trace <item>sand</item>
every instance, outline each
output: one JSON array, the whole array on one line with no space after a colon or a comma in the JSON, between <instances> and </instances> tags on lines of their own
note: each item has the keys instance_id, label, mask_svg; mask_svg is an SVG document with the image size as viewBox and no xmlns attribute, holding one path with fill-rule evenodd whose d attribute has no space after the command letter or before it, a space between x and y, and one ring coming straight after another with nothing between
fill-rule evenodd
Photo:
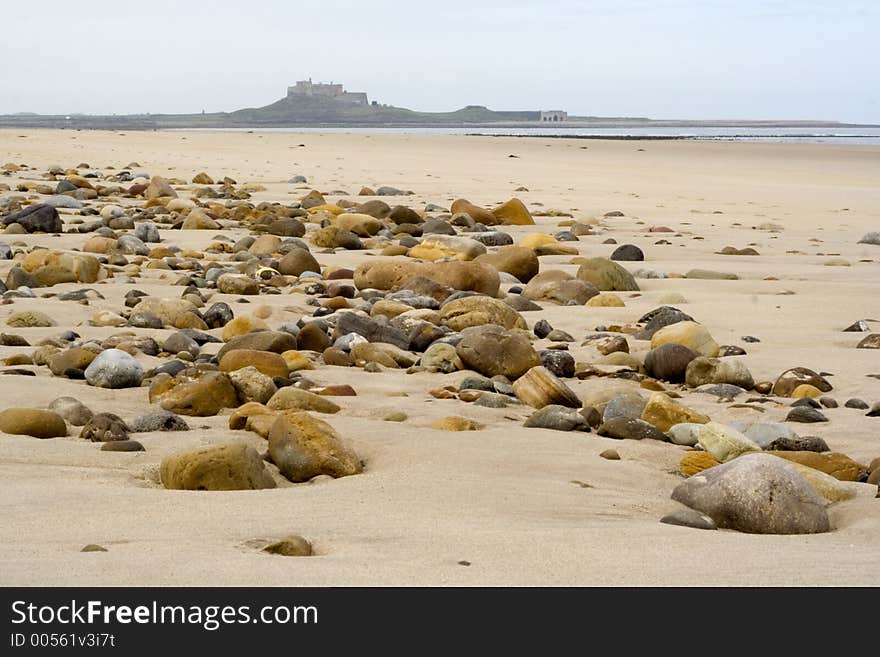
<instances>
[{"instance_id":1,"label":"sand","mask_svg":"<svg viewBox=\"0 0 880 657\"><path fill-rule=\"evenodd\" d=\"M321 367L308 375L320 384L351 383L359 396L338 399L344 410L327 419L367 462L364 475L262 491L214 492L165 491L155 481L162 456L185 449L242 439L260 449L265 441L254 434L227 430L227 417L188 418L193 432L137 434L145 453L109 453L75 437L46 440L0 434L0 585L294 586L407 585L521 586L880 585L880 499L858 498L829 508L834 531L823 535L779 536L704 531L661 524L658 518L679 506L668 497L681 478L676 469L684 448L652 441L634 441L521 427L528 408L486 409L456 400L433 400L428 390L460 381L463 376ZM121 168L133 160L152 173L189 179L200 171L266 186L253 200L295 201L311 188L356 194L362 185L391 185L416 192L400 200L415 208L465 197L488 208L516 194L534 210L558 209L582 220L620 209L626 216L606 219L604 231L575 243L583 256L609 255L608 237L643 248L647 261L624 265L680 273L696 267L737 273L740 281L640 279L641 293L622 293L624 308L553 307L526 315L530 325L541 317L579 339L570 348L578 360L592 351L579 342L597 326L635 321L668 292L681 292L688 301L677 306L704 324L719 343L746 347L745 362L757 380L771 380L794 365L833 373L834 399L879 400L880 351L854 349L862 334L840 332L857 319L880 319L880 247L856 243L863 234L880 229L880 149L868 146L700 142L635 142L435 136L264 133L0 131L0 159L37 168L0 179L11 186L54 164ZM53 292L92 286L107 297L87 305L41 298L0 306L0 327L35 342L71 326L85 338L108 336L123 329L91 327L87 320L100 309L120 310L127 285L57 285ZM128 419L148 410L147 389L101 390L36 369L38 377L0 377L0 407L44 406L60 395L76 396L96 412L108 410ZM824 411L831 423L794 426L800 435L820 435L835 449L865 464L880 455L880 420L843 407ZM721 422L743 419L782 421L788 408L770 402L763 413L719 403L707 395L687 393L685 403ZM309 537L318 556L290 559L262 554L252 542L293 533ZM274 311L269 323L276 326L311 311L303 296L260 296ZM4 320L14 311L34 308L59 318L59 328L8 329ZM65 248L81 247L88 235L0 235L0 241ZM433 419L454 413L487 424L481 432L451 433L428 429ZM163 232L162 236L181 246L204 248L218 231L237 239L245 230ZM181 291L154 271L134 288L175 298ZM353 266L371 255L364 251L317 255L320 264ZM570 385L579 394L621 383L592 377ZM541 257L541 269L577 270L568 256ZM758 249L758 257L716 255L727 245ZM536 230L555 233L562 217L539 217ZM397 409L410 415L405 423L383 422L382 416ZM295 173L309 177L307 187L285 183ZM33 349L0 347L0 359ZM598 457L607 448L618 449L620 462ZM108 552L79 552L88 543L102 544ZM824 266L833 257L844 257L852 266ZM655 225L670 226L675 233L646 233ZM631 340L633 351L643 355L648 343ZM0 276L5 277L11 262L0 260ZM766 222L780 225L778 232L758 228ZM138 331L158 338L172 331ZM510 228L518 240L530 229ZM140 356L146 368L160 361ZM237 316L249 307L232 303Z\"/></svg>"}]
</instances>

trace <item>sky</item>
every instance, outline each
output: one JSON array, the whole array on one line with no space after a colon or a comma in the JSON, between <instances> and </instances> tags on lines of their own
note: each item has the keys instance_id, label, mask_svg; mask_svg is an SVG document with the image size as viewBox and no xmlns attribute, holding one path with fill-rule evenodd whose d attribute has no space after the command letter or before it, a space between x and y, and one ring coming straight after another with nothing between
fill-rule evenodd
<instances>
[{"instance_id":1,"label":"sky","mask_svg":"<svg viewBox=\"0 0 880 657\"><path fill-rule=\"evenodd\" d=\"M0 7L0 113L98 114L215 112L266 105L285 95L287 86L299 79L343 83L348 90L367 92L371 100L422 111L450 111L472 103L498 110L563 109L574 115L696 119L817 119L880 124L880 0L548 0L527 2L518 0L347 0L267 0L191 2L152 0L145 2L44 0L34 3L5 0Z\"/></svg>"}]
</instances>

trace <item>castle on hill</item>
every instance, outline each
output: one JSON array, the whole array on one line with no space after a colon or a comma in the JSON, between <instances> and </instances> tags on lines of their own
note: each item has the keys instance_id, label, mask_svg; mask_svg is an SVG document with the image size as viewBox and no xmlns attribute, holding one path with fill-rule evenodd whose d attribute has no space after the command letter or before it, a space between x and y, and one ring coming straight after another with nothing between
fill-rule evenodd
<instances>
[{"instance_id":1,"label":"castle on hill","mask_svg":"<svg viewBox=\"0 0 880 657\"><path fill-rule=\"evenodd\" d=\"M342 84L313 83L311 79L301 81L297 81L294 86L288 87L287 94L287 98L312 97L321 97L354 105L365 106L369 105L367 94L364 92L353 92L345 91Z\"/></svg>"}]
</instances>

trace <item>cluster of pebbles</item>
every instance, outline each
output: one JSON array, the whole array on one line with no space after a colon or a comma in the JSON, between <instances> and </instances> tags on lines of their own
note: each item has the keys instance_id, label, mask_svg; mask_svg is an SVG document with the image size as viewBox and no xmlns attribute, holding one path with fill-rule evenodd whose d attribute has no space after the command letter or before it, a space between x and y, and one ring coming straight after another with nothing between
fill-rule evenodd
<instances>
[{"instance_id":1,"label":"cluster of pebbles","mask_svg":"<svg viewBox=\"0 0 880 657\"><path fill-rule=\"evenodd\" d=\"M332 202L313 188L292 203L253 202L261 187L199 173L190 182L152 176L136 163L110 174L82 164L73 169L8 164L2 169L12 184L0 184L0 265L5 349L0 390L22 376L61 377L101 389L142 389L142 414L125 420L109 408L90 408L70 394L56 399L46 408L4 408L0 413L0 432L46 439L76 434L108 451L143 451L138 433L188 431L194 417L228 416L229 432L253 432L266 440L263 454L240 439L164 457L158 477L166 489L209 490L262 489L359 474L369 467L331 423L358 392L352 385L321 385L325 368L355 368L380 376L388 370L437 374L438 384L423 391L433 400L449 400L458 411L429 423L437 431L480 431L485 425L467 416L470 406L499 409L499 422L516 422L537 431L591 432L613 439L658 441L679 452L681 482L670 494L683 505L662 522L708 529L725 528L754 533L814 533L832 530L827 506L859 496L875 496L880 478L880 458L860 464L817 435L830 422L828 410L880 417L880 401L835 397L833 375L796 364L766 381L754 378L743 346L718 344L705 326L679 308L685 297L670 291L657 308L624 324L597 325L578 337L552 326L541 312L549 305L570 306L573 313L602 307L621 308L640 291L638 279L672 276L642 266L646 256L640 247L606 238L600 245L607 257L584 257L576 245L583 236L602 236L619 212L581 222L551 210L558 231L540 232L533 213L516 197L490 210L459 198L450 207L405 205L407 191L385 186ZM779 421L719 422L691 406L708 395L719 405L784 412ZM108 285L124 291L123 304L95 312L85 327L65 325L65 304L91 305L106 300ZM854 348L880 349L875 320L863 319L844 329L864 334ZM276 554L311 554L307 540L294 536L266 547ZM362 254L354 268L321 265L322 256L347 251ZM177 231L207 231L200 250L175 245ZM737 275L694 268L678 277L728 281ZM568 256L577 273L541 266L544 256ZM756 249L727 247L721 255L758 256ZM75 248L58 248L59 236L82 235ZM406 424L414 420L402 411L386 414L386 421ZM87 337L92 326L119 329L107 337ZM53 328L56 334L33 340L33 329ZM671 228L652 226L660 245ZM878 233L868 233L862 243L878 244ZM601 456L619 460L618 450L608 449ZM299 175L289 184L308 185Z\"/></svg>"}]
</instances>

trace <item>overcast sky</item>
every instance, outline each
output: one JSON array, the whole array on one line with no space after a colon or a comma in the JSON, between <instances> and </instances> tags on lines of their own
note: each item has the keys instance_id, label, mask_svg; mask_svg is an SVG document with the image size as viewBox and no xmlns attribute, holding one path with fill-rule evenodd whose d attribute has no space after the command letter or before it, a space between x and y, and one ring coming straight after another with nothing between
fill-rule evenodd
<instances>
[{"instance_id":1,"label":"overcast sky","mask_svg":"<svg viewBox=\"0 0 880 657\"><path fill-rule=\"evenodd\" d=\"M299 79L342 82L351 91L366 91L372 100L423 111L450 111L470 103L496 109L561 109L580 115L668 118L819 119L880 123L880 1L876 0L466 0L314 0L213 0L200 2L156 0L136 4L113 0L19 2L4 0L0 9L0 113L113 113L226 111L265 105L283 96L287 86Z\"/></svg>"}]
</instances>

